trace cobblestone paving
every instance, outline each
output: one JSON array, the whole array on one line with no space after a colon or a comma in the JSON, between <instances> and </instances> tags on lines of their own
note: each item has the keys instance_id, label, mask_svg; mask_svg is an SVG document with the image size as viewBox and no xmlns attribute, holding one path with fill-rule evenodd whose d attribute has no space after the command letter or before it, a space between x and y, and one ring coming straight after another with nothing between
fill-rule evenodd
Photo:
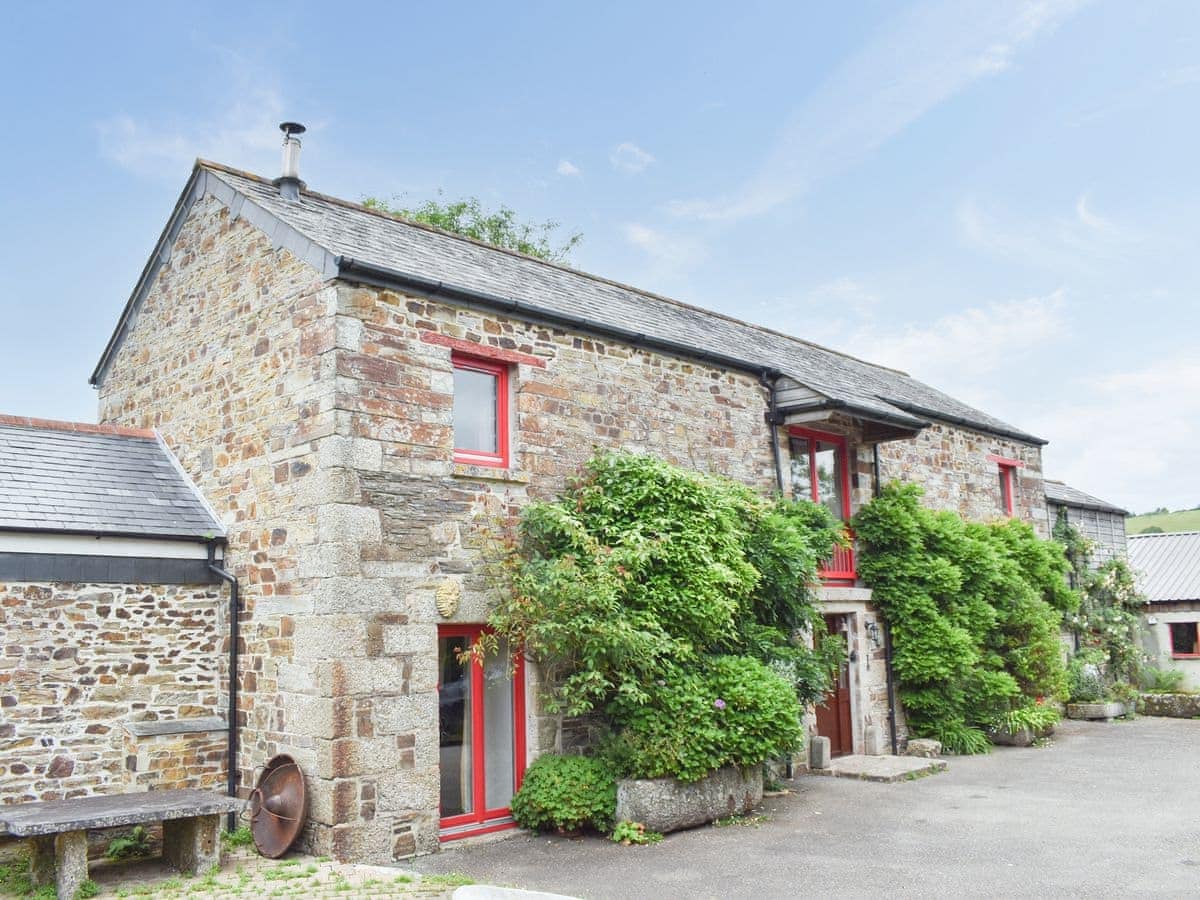
<instances>
[{"instance_id":1,"label":"cobblestone paving","mask_svg":"<svg viewBox=\"0 0 1200 900\"><path fill-rule=\"evenodd\" d=\"M177 898L181 900L215 900L219 898L355 898L419 898L423 900L444 900L452 895L455 888L471 881L459 875L425 876L400 868L349 865L307 856L291 856L282 860L268 860L244 850L224 854L220 870L189 878L174 874L157 860L129 864L92 863L91 876L100 888L100 898Z\"/></svg>"}]
</instances>

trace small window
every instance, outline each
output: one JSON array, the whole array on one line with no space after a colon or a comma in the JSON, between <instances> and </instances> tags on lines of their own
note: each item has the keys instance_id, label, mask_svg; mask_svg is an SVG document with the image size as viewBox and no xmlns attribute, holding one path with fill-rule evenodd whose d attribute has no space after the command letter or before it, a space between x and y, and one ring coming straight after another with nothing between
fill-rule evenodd
<instances>
[{"instance_id":1,"label":"small window","mask_svg":"<svg viewBox=\"0 0 1200 900\"><path fill-rule=\"evenodd\" d=\"M504 467L509 466L508 405L508 366L455 354L452 358L454 370L453 428L454 434L454 458L456 462L487 466Z\"/></svg>"},{"instance_id":2,"label":"small window","mask_svg":"<svg viewBox=\"0 0 1200 900\"><path fill-rule=\"evenodd\" d=\"M1176 622L1169 625L1171 639L1172 657L1181 657L1200 656L1200 629L1197 622Z\"/></svg>"},{"instance_id":3,"label":"small window","mask_svg":"<svg viewBox=\"0 0 1200 900\"><path fill-rule=\"evenodd\" d=\"M998 472L1000 512L1011 518L1014 514L1014 480L1015 466L1000 463Z\"/></svg>"}]
</instances>

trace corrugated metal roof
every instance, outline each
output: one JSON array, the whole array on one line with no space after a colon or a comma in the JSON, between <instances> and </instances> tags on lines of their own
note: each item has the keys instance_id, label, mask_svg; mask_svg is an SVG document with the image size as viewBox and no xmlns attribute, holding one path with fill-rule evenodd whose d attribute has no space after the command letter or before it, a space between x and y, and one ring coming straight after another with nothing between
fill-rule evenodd
<instances>
[{"instance_id":1,"label":"corrugated metal roof","mask_svg":"<svg viewBox=\"0 0 1200 900\"><path fill-rule=\"evenodd\" d=\"M1161 602L1187 600L1200 601L1200 531L1130 535L1127 540L1129 563L1137 574L1139 587L1151 602Z\"/></svg>"},{"instance_id":2,"label":"corrugated metal roof","mask_svg":"<svg viewBox=\"0 0 1200 900\"><path fill-rule=\"evenodd\" d=\"M163 444L150 432L34 420L37 424L15 424L12 416L0 421L0 529L157 537L199 538L224 536L224 529Z\"/></svg>"},{"instance_id":3,"label":"corrugated metal roof","mask_svg":"<svg viewBox=\"0 0 1200 900\"><path fill-rule=\"evenodd\" d=\"M454 235L306 190L299 202L285 201L272 181L212 163L199 162L197 171L214 177L241 198L325 253L472 291L530 303L556 314L673 342L704 352L726 355L784 373L830 399L893 422L920 428L926 418L937 418L1032 443L1046 442L895 370L873 364L777 332L581 272ZM100 377L137 300L136 290L92 380ZM162 240L170 240L169 227Z\"/></svg>"},{"instance_id":4,"label":"corrugated metal roof","mask_svg":"<svg viewBox=\"0 0 1200 900\"><path fill-rule=\"evenodd\" d=\"M1093 496L1059 481L1047 479L1044 482L1044 491L1047 502L1079 508L1092 509L1128 516L1128 511Z\"/></svg>"}]
</instances>

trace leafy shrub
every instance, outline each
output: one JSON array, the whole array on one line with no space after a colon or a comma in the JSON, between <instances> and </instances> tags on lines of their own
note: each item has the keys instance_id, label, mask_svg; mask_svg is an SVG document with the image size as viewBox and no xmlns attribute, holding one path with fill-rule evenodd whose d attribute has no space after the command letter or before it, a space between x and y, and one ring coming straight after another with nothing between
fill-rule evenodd
<instances>
[{"instance_id":1,"label":"leafy shrub","mask_svg":"<svg viewBox=\"0 0 1200 900\"><path fill-rule=\"evenodd\" d=\"M149 836L144 826L136 825L127 833L112 840L105 852L106 857L110 859L126 859L143 857L149 855L150 851Z\"/></svg>"},{"instance_id":2,"label":"leafy shrub","mask_svg":"<svg viewBox=\"0 0 1200 900\"><path fill-rule=\"evenodd\" d=\"M673 776L693 780L727 762L754 764L797 744L800 704L824 697L839 656L837 642L825 639L815 604L818 565L840 540L841 528L826 509L811 503L767 500L742 484L685 470L652 457L602 451L556 501L532 504L523 510L518 537L502 569L509 586L489 620L497 632L539 662L551 688L545 702L550 711L576 715L599 712L626 744L610 748L622 774ZM733 708L722 718L710 704L727 694L755 715ZM807 630L816 644L811 648L801 633Z\"/></svg>"},{"instance_id":3,"label":"leafy shrub","mask_svg":"<svg viewBox=\"0 0 1200 900\"><path fill-rule=\"evenodd\" d=\"M637 778L674 777L684 782L693 782L726 765L751 766L794 749L800 745L801 731L793 688L766 665L748 657L711 657L703 670L678 669L650 689L648 702L641 704L614 702L609 714L624 727L608 749L621 772Z\"/></svg>"},{"instance_id":4,"label":"leafy shrub","mask_svg":"<svg viewBox=\"0 0 1200 900\"><path fill-rule=\"evenodd\" d=\"M873 598L892 629L894 669L913 736L937 738L950 752L969 753L985 752L991 747L985 733L1004 715L1039 697L1065 696L1067 684L1058 634L1064 612L1074 610L1079 600L1064 579L1069 567L1061 546L1038 538L1028 525L1015 521L989 524L969 523L951 512L935 512L921 507L919 486L892 484L855 516L853 524L859 539L859 573L873 590Z\"/></svg>"},{"instance_id":5,"label":"leafy shrub","mask_svg":"<svg viewBox=\"0 0 1200 900\"><path fill-rule=\"evenodd\" d=\"M663 837L661 833L646 830L645 824L625 820L616 824L611 835L612 841L626 845L634 844L639 845L653 844L662 841Z\"/></svg>"},{"instance_id":6,"label":"leafy shrub","mask_svg":"<svg viewBox=\"0 0 1200 900\"><path fill-rule=\"evenodd\" d=\"M1060 713L1055 706L1040 702L1032 702L1015 708L1000 716L995 724L996 730L1013 736L1026 728L1037 734L1056 725L1060 718Z\"/></svg>"},{"instance_id":7,"label":"leafy shrub","mask_svg":"<svg viewBox=\"0 0 1200 900\"><path fill-rule=\"evenodd\" d=\"M1097 650L1088 651L1084 650L1075 655L1070 662L1068 670L1069 684L1069 698L1071 702L1081 703L1100 702L1106 695L1106 685L1100 668L1103 657Z\"/></svg>"},{"instance_id":8,"label":"leafy shrub","mask_svg":"<svg viewBox=\"0 0 1200 900\"><path fill-rule=\"evenodd\" d=\"M1142 682L1143 690L1149 693L1170 693L1181 692L1186 676L1183 671L1175 669L1165 670L1154 668L1145 668L1142 673Z\"/></svg>"},{"instance_id":9,"label":"leafy shrub","mask_svg":"<svg viewBox=\"0 0 1200 900\"><path fill-rule=\"evenodd\" d=\"M616 781L609 766L600 759L575 755L550 754L539 757L526 772L521 787L512 799L511 810L514 819L523 827L536 831L552 828L564 831L573 831L586 827L605 832L612 822L616 808Z\"/></svg>"}]
</instances>

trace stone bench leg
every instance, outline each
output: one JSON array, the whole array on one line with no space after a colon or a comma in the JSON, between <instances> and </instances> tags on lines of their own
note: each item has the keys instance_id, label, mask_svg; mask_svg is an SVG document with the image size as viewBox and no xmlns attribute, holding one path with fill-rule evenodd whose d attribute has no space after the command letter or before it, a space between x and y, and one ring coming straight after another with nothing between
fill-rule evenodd
<instances>
[{"instance_id":1,"label":"stone bench leg","mask_svg":"<svg viewBox=\"0 0 1200 900\"><path fill-rule=\"evenodd\" d=\"M213 866L219 863L220 852L219 831L220 815L206 815L187 818L166 820L163 824L163 858L170 865L183 874L198 874L206 872Z\"/></svg>"},{"instance_id":2,"label":"stone bench leg","mask_svg":"<svg viewBox=\"0 0 1200 900\"><path fill-rule=\"evenodd\" d=\"M79 887L88 878L87 855L87 836L85 831L74 831L52 836L37 837L33 841L31 864L31 880L35 888L54 882L59 900L74 900Z\"/></svg>"}]
</instances>

